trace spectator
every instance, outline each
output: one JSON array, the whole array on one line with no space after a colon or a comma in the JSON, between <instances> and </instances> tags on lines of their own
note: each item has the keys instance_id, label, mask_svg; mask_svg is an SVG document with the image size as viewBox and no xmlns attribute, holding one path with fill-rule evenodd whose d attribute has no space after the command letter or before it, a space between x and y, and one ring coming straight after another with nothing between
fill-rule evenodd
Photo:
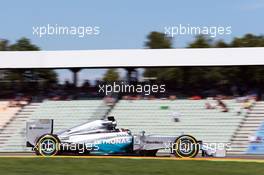
<instances>
[{"instance_id":1,"label":"spectator","mask_svg":"<svg viewBox=\"0 0 264 175\"><path fill-rule=\"evenodd\" d=\"M229 111L226 104L222 101L223 100L218 99L218 106L222 107L221 108L221 111L224 112L228 112Z\"/></svg>"},{"instance_id":2,"label":"spectator","mask_svg":"<svg viewBox=\"0 0 264 175\"><path fill-rule=\"evenodd\" d=\"M251 109L253 105L253 101L252 101L248 99L247 98L243 104L244 109L248 109L249 111Z\"/></svg>"},{"instance_id":3,"label":"spectator","mask_svg":"<svg viewBox=\"0 0 264 175\"><path fill-rule=\"evenodd\" d=\"M201 100L203 98L200 96L196 95L189 98L191 100Z\"/></svg>"},{"instance_id":4,"label":"spectator","mask_svg":"<svg viewBox=\"0 0 264 175\"><path fill-rule=\"evenodd\" d=\"M210 98L207 98L205 105L205 108L208 109L216 109L217 105L214 101L211 101L214 99Z\"/></svg>"},{"instance_id":5,"label":"spectator","mask_svg":"<svg viewBox=\"0 0 264 175\"><path fill-rule=\"evenodd\" d=\"M171 115L173 119L174 122L179 122L180 120L181 114L178 112L176 111L171 114Z\"/></svg>"}]
</instances>

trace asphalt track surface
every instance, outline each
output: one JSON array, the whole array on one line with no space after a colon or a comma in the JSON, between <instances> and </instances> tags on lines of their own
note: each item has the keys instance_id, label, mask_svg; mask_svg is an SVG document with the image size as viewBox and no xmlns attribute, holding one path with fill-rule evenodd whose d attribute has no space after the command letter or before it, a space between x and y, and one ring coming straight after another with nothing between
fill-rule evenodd
<instances>
[{"instance_id":1,"label":"asphalt track surface","mask_svg":"<svg viewBox=\"0 0 264 175\"><path fill-rule=\"evenodd\" d=\"M264 155L229 155L228 157L222 158L203 157L191 158L179 158L171 156L160 156L152 157L132 156L84 156L77 156L67 155L65 156L57 156L47 157L50 158L65 158L84 159L132 159L137 160L135 159L158 160L170 160L174 161L181 160L187 161L189 160L208 161L217 161L236 162L249 162L264 163ZM23 152L17 153L2 153L4 152L0 153L0 158L32 158L30 159L39 158L48 158L41 156L37 156L33 153L27 153Z\"/></svg>"}]
</instances>

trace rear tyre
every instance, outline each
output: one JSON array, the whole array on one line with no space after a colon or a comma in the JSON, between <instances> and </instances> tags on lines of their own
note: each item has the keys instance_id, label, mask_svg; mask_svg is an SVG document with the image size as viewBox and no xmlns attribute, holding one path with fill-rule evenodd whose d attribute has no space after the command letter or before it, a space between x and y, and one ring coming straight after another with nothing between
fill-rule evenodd
<instances>
[{"instance_id":1,"label":"rear tyre","mask_svg":"<svg viewBox=\"0 0 264 175\"><path fill-rule=\"evenodd\" d=\"M60 142L58 138L53 135L49 134L48 134L39 138L39 139L35 148L35 151L37 155L48 156L53 156L58 154L60 149Z\"/></svg>"},{"instance_id":2,"label":"rear tyre","mask_svg":"<svg viewBox=\"0 0 264 175\"><path fill-rule=\"evenodd\" d=\"M181 135L183 136L178 137L175 142L173 146L174 154L178 157L187 158L191 158L196 157L199 152L199 143L193 136L189 135Z\"/></svg>"}]
</instances>

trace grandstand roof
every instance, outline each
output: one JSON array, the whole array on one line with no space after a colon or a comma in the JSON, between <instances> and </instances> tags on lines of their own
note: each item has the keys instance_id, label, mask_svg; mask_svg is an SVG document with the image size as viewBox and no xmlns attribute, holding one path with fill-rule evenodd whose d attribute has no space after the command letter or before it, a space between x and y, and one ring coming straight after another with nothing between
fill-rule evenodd
<instances>
[{"instance_id":1,"label":"grandstand roof","mask_svg":"<svg viewBox=\"0 0 264 175\"><path fill-rule=\"evenodd\" d=\"M209 49L148 49L114 50L98 50L54 51L4 51L0 52L1 63L0 68L72 68L77 67L96 68L103 67L101 68L112 67L150 67L173 66L209 66L232 65L264 65L264 48L211 48Z\"/></svg>"}]
</instances>

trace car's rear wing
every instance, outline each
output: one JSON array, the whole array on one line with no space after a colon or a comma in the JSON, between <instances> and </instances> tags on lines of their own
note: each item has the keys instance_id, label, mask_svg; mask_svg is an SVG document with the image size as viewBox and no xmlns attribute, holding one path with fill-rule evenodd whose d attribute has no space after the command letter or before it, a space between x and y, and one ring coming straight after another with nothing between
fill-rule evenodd
<instances>
[{"instance_id":1,"label":"car's rear wing","mask_svg":"<svg viewBox=\"0 0 264 175\"><path fill-rule=\"evenodd\" d=\"M29 147L34 147L39 138L40 137L45 134L52 134L53 132L53 120L51 119L39 119L37 120L33 120L26 123L26 146Z\"/></svg>"}]
</instances>

